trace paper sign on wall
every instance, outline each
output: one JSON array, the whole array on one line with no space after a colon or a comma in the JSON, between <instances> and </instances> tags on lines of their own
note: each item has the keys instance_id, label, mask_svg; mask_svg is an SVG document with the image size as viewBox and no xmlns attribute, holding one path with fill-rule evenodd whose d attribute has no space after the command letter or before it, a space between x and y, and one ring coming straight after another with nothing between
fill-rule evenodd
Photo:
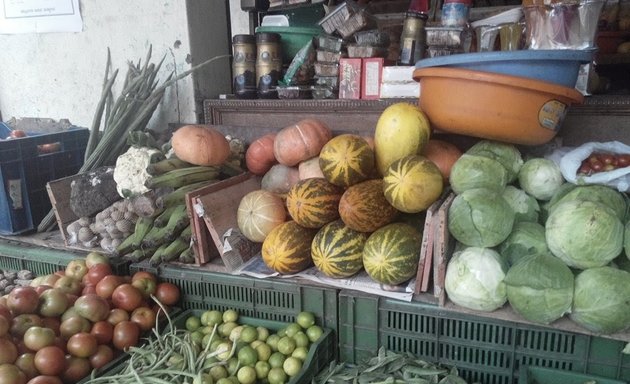
<instances>
[{"instance_id":1,"label":"paper sign on wall","mask_svg":"<svg viewBox=\"0 0 630 384\"><path fill-rule=\"evenodd\" d=\"M62 32L82 32L82 21L79 6L79 0L0 0L0 34L39 33Z\"/></svg>"}]
</instances>

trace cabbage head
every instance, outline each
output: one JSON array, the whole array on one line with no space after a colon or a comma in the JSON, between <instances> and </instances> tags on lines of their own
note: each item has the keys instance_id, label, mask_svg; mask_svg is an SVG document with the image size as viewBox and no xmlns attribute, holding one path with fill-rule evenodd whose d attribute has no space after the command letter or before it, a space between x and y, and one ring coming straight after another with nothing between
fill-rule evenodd
<instances>
[{"instance_id":1,"label":"cabbage head","mask_svg":"<svg viewBox=\"0 0 630 384\"><path fill-rule=\"evenodd\" d=\"M606 266L584 270L575 277L574 300L570 318L577 323L589 330L594 332L606 334L618 332L630 328L630 281L630 273L616 268Z\"/></svg>"},{"instance_id":2,"label":"cabbage head","mask_svg":"<svg viewBox=\"0 0 630 384\"><path fill-rule=\"evenodd\" d=\"M568 201L573 200L590 201L602 204L609 207L618 215L619 219L623 221L625 216L627 207L626 200L622 194L616 190L610 187L602 185L582 185L574 188L557 201L556 205ZM553 212L553 207L551 207L550 213Z\"/></svg>"},{"instance_id":3,"label":"cabbage head","mask_svg":"<svg viewBox=\"0 0 630 384\"><path fill-rule=\"evenodd\" d=\"M545 223L548 217L553 206L563 197L572 190L578 186L568 182L563 183L556 191L550 200L546 201L541 204L539 204L541 209L540 212L539 222Z\"/></svg>"},{"instance_id":4,"label":"cabbage head","mask_svg":"<svg viewBox=\"0 0 630 384\"><path fill-rule=\"evenodd\" d=\"M538 202L534 197L529 195L524 191L511 185L507 185L503 192L503 197L513 209L515 213L515 221L517 222L521 221L538 222L540 208Z\"/></svg>"},{"instance_id":5,"label":"cabbage head","mask_svg":"<svg viewBox=\"0 0 630 384\"><path fill-rule=\"evenodd\" d=\"M509 269L504 280L506 285L508 301L514 310L524 318L535 323L548 324L560 318L570 312L573 299L574 283L574 276L569 267L559 259L549 254L537 254L524 257L520 262Z\"/></svg>"},{"instance_id":6,"label":"cabbage head","mask_svg":"<svg viewBox=\"0 0 630 384\"><path fill-rule=\"evenodd\" d=\"M507 300L507 295L504 280L507 267L497 252L488 248L470 247L454 254L448 264L445 277L445 289L451 301L460 306L475 310L491 312L504 305Z\"/></svg>"},{"instance_id":7,"label":"cabbage head","mask_svg":"<svg viewBox=\"0 0 630 384\"><path fill-rule=\"evenodd\" d=\"M624 240L624 249L625 255L629 261L630 259L630 221L629 221L625 223Z\"/></svg>"},{"instance_id":8,"label":"cabbage head","mask_svg":"<svg viewBox=\"0 0 630 384\"><path fill-rule=\"evenodd\" d=\"M539 254L552 256L547 246L545 235L545 229L541 224L530 222L516 222L512 231L505 241L500 244L498 250L501 255L509 265L515 265L526 256Z\"/></svg>"},{"instance_id":9,"label":"cabbage head","mask_svg":"<svg viewBox=\"0 0 630 384\"><path fill-rule=\"evenodd\" d=\"M506 239L512 230L515 215L512 209L499 193L485 188L478 188L465 191L455 197L448 211L448 229L452 236L458 241L468 246L485 247L492 247L498 245Z\"/></svg>"},{"instance_id":10,"label":"cabbage head","mask_svg":"<svg viewBox=\"0 0 630 384\"><path fill-rule=\"evenodd\" d=\"M493 159L497 161L503 165L507 172L507 182L510 183L516 179L521 168L524 163L520 152L514 145L500 142L485 140L481 140L465 152L472 155L482 156Z\"/></svg>"},{"instance_id":11,"label":"cabbage head","mask_svg":"<svg viewBox=\"0 0 630 384\"><path fill-rule=\"evenodd\" d=\"M449 180L451 187L457 195L469 189L480 188L485 188L497 191L501 193L507 184L507 170L497 161L486 157L473 155L464 153L452 166Z\"/></svg>"},{"instance_id":12,"label":"cabbage head","mask_svg":"<svg viewBox=\"0 0 630 384\"><path fill-rule=\"evenodd\" d=\"M545 233L548 247L553 254L558 257L571 267L582 269L604 266L621 254L623 247L624 226L615 212L605 205L590 201L573 200L557 204L554 208L545 225Z\"/></svg>"},{"instance_id":13,"label":"cabbage head","mask_svg":"<svg viewBox=\"0 0 630 384\"><path fill-rule=\"evenodd\" d=\"M565 181L557 164L551 160L543 158L532 158L524 163L518 175L519 185L523 190L537 199L546 201L551 199L555 193Z\"/></svg>"}]
</instances>

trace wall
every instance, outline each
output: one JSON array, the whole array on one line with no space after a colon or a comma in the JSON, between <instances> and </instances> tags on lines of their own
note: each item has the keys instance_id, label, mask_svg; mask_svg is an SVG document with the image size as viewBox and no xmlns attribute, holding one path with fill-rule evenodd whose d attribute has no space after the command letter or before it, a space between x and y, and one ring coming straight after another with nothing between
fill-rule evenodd
<instances>
[{"instance_id":1,"label":"wall","mask_svg":"<svg viewBox=\"0 0 630 384\"><path fill-rule=\"evenodd\" d=\"M3 55L0 71L0 111L4 120L14 117L47 117L55 119L68 118L73 124L89 127L101 94L108 47L111 51L113 67L121 70L113 94L119 94L129 60L144 62L149 46L153 45L153 62L157 62L166 55L160 78L164 79L172 71L180 73L216 54L229 54L229 14L226 0L165 0L158 2L151 0L126 0L90 1L81 0L80 5L84 25L81 33L63 33L0 35L0 45ZM162 103L151 122L151 126L162 127L174 122L197 122L202 114L201 100L228 91L230 86L229 59L224 59L209 66L194 77L189 76L168 90Z\"/></svg>"}]
</instances>

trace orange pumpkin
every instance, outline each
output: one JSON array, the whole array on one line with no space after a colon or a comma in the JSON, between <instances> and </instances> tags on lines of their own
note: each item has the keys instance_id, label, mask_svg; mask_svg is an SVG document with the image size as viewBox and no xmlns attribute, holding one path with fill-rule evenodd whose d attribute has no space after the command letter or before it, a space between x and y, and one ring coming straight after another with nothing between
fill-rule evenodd
<instances>
[{"instance_id":1,"label":"orange pumpkin","mask_svg":"<svg viewBox=\"0 0 630 384\"><path fill-rule=\"evenodd\" d=\"M458 147L449 142L435 139L430 139L425 146L422 154L436 165L441 172L444 182L448 183L451 169L453 165L462 154Z\"/></svg>"},{"instance_id":2,"label":"orange pumpkin","mask_svg":"<svg viewBox=\"0 0 630 384\"><path fill-rule=\"evenodd\" d=\"M321 121L314 119L304 119L293 125L284 128L277 133L274 143L274 154L277 161L281 164L290 166L294 166L302 161L317 156L324 144L332 138L332 133L329 127Z\"/></svg>"},{"instance_id":3,"label":"orange pumpkin","mask_svg":"<svg viewBox=\"0 0 630 384\"><path fill-rule=\"evenodd\" d=\"M276 162L274 155L274 141L276 134L274 133L270 133L259 138L252 143L247 149L245 157L247 167L250 172L257 175L264 175Z\"/></svg>"},{"instance_id":4,"label":"orange pumpkin","mask_svg":"<svg viewBox=\"0 0 630 384\"><path fill-rule=\"evenodd\" d=\"M195 165L206 166L220 165L226 161L230 154L230 147L228 142L224 135L212 127L203 125L186 125L175 131L171 140L172 147L177 157L182 160Z\"/></svg>"}]
</instances>

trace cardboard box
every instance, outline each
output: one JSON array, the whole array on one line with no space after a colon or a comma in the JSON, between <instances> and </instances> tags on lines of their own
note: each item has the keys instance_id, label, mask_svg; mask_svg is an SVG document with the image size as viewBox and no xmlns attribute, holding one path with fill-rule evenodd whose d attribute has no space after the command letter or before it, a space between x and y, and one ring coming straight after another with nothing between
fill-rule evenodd
<instances>
[{"instance_id":1,"label":"cardboard box","mask_svg":"<svg viewBox=\"0 0 630 384\"><path fill-rule=\"evenodd\" d=\"M361 99L380 99L380 89L382 73L384 62L384 58L364 58L362 61L362 70Z\"/></svg>"},{"instance_id":2,"label":"cardboard box","mask_svg":"<svg viewBox=\"0 0 630 384\"><path fill-rule=\"evenodd\" d=\"M359 58L341 58L339 64L339 99L360 99L361 93L361 82L362 60Z\"/></svg>"}]
</instances>

